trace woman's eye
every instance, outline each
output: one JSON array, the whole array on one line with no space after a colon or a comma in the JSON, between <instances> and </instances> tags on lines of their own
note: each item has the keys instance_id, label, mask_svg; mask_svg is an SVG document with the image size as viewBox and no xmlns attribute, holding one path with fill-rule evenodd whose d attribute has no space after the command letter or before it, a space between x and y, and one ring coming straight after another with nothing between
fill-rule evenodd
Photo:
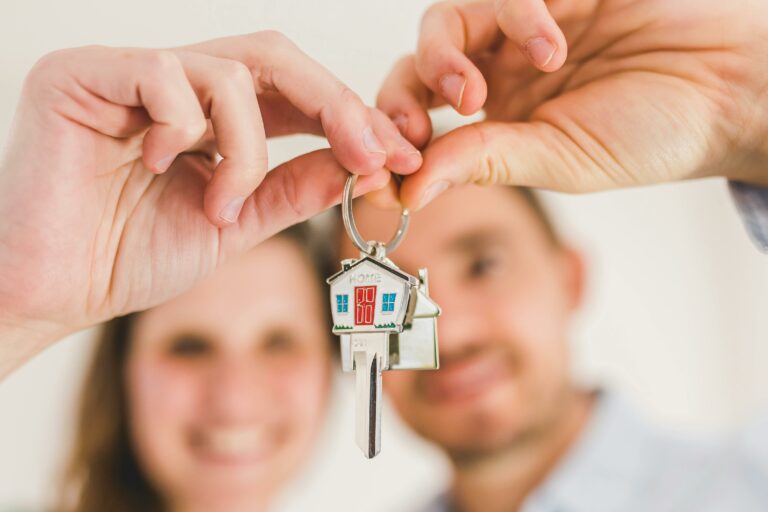
<instances>
[{"instance_id":1,"label":"woman's eye","mask_svg":"<svg viewBox=\"0 0 768 512\"><path fill-rule=\"evenodd\" d=\"M478 257L471 262L468 273L471 278L481 278L486 276L494 270L498 265L498 259L493 257L487 257Z\"/></svg>"},{"instance_id":2,"label":"woman's eye","mask_svg":"<svg viewBox=\"0 0 768 512\"><path fill-rule=\"evenodd\" d=\"M211 344L204 337L190 334L176 336L171 343L170 348L170 353L174 356L185 358L191 358L200 357L210 352L211 348Z\"/></svg>"},{"instance_id":3,"label":"woman's eye","mask_svg":"<svg viewBox=\"0 0 768 512\"><path fill-rule=\"evenodd\" d=\"M265 338L264 349L267 353L272 353L276 354L290 352L296 347L296 341L293 335L285 330L275 330L267 334Z\"/></svg>"}]
</instances>

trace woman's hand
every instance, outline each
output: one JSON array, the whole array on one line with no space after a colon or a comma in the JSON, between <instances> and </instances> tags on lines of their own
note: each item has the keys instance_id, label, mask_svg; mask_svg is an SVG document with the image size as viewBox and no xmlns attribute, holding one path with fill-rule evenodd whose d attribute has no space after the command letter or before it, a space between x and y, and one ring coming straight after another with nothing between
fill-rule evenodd
<instances>
[{"instance_id":1,"label":"woman's hand","mask_svg":"<svg viewBox=\"0 0 768 512\"><path fill-rule=\"evenodd\" d=\"M432 135L427 109L447 103L464 115L484 109L487 120L459 128L434 141L424 152L424 165L419 172L403 180L400 199L407 207L420 207L448 186L464 183L525 185L572 192L580 192L716 175L768 184L768 3L751 0L630 0L525 0L438 2L424 15L417 52L399 61L382 87L377 104L418 147L427 143Z\"/></svg>"},{"instance_id":2,"label":"woman's hand","mask_svg":"<svg viewBox=\"0 0 768 512\"><path fill-rule=\"evenodd\" d=\"M171 50L93 47L59 51L41 59L27 78L0 167L0 327L0 341L15 338L27 354L72 331L121 314L153 306L185 290L224 261L290 225L314 215L338 202L348 170L363 175L357 190L360 194L385 185L391 171L405 174L419 169L421 157L383 113L370 109L340 81L278 33L264 32L246 36L222 39ZM328 138L332 149L305 154L268 172L265 137L300 132L322 134ZM0 353L0 375L20 361L7 346Z\"/></svg>"}]
</instances>

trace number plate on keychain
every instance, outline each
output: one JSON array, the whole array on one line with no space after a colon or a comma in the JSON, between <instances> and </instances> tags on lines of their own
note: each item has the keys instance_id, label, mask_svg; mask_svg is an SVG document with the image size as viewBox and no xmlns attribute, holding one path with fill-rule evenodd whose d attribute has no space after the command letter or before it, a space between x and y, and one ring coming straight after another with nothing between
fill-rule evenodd
<instances>
[{"instance_id":1,"label":"number plate on keychain","mask_svg":"<svg viewBox=\"0 0 768 512\"><path fill-rule=\"evenodd\" d=\"M356 372L356 442L367 458L372 458L379 453L381 444L381 393L382 371L399 369L420 370L439 368L436 319L441 309L429 298L427 270L420 268L418 278L401 271L387 256L401 243L408 226L410 212L402 210L400 225L393 239L387 244L365 241L358 232L352 214L352 192L357 176L352 174L346 181L342 202L342 216L346 232L361 253L360 258L341 261L341 271L328 278L333 321L333 333L340 336L342 369Z\"/></svg>"}]
</instances>

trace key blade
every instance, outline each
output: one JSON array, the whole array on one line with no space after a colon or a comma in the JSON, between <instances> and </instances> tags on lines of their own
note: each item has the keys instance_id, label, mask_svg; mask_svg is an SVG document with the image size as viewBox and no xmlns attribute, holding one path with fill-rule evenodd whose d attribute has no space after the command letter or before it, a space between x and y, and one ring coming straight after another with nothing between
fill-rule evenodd
<instances>
[{"instance_id":1,"label":"key blade","mask_svg":"<svg viewBox=\"0 0 768 512\"><path fill-rule=\"evenodd\" d=\"M381 356L374 351L356 351L354 355L356 378L356 443L367 458L372 458L380 452L381 446L381 387L382 381Z\"/></svg>"}]
</instances>

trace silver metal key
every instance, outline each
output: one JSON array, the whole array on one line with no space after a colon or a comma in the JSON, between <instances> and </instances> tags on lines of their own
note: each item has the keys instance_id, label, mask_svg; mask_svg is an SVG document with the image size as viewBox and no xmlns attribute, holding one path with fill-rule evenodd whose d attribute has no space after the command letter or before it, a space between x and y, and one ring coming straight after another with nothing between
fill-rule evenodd
<instances>
[{"instance_id":1,"label":"silver metal key","mask_svg":"<svg viewBox=\"0 0 768 512\"><path fill-rule=\"evenodd\" d=\"M357 231L352 214L352 190L355 179L354 175L347 180L342 201L342 215L347 232L355 245L361 250L360 258L342 261L342 269L328 279L333 319L333 333L340 335L342 370L355 372L356 400L356 442L367 458L375 457L381 450L382 371L393 369L437 369L439 365L437 345L436 319L441 310L429 297L426 269L420 269L418 279L400 270L387 256L402 240L408 225L408 211L403 209L400 226L393 240L386 244L378 242L365 242Z\"/></svg>"},{"instance_id":2,"label":"silver metal key","mask_svg":"<svg viewBox=\"0 0 768 512\"><path fill-rule=\"evenodd\" d=\"M382 376L384 356L388 351L388 340L382 338L383 334L357 334L352 336L352 358L354 365L355 375L356 443L367 458L372 458L380 452L381 444Z\"/></svg>"}]
</instances>

